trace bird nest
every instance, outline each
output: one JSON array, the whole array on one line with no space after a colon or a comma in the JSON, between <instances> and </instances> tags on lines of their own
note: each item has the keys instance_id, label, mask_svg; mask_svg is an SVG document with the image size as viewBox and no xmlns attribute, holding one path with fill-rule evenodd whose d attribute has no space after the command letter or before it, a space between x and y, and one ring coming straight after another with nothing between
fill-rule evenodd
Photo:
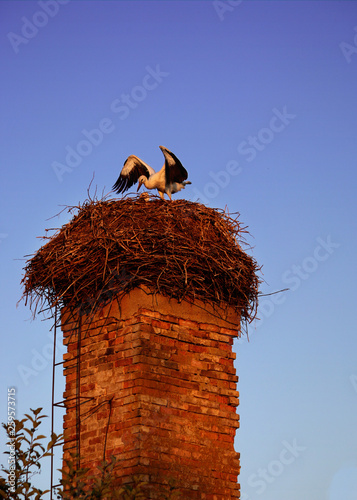
<instances>
[{"instance_id":1,"label":"bird nest","mask_svg":"<svg viewBox=\"0 0 357 500\"><path fill-rule=\"evenodd\" d=\"M258 266L254 259L242 250L243 238L247 231L241 227L236 214L234 218L222 210L209 208L202 204L181 200L166 202L155 196L148 197L124 197L119 200L88 200L81 206L68 208L76 213L71 220L51 236L43 238L48 240L27 263L23 280L24 290L23 297L30 305L33 314L47 307L53 312L53 306L78 308L85 314L137 287L145 287L152 293L158 293L180 301L197 299L219 305L225 304L232 307L246 320L251 321L256 315L259 280L257 276Z\"/></svg>"}]
</instances>

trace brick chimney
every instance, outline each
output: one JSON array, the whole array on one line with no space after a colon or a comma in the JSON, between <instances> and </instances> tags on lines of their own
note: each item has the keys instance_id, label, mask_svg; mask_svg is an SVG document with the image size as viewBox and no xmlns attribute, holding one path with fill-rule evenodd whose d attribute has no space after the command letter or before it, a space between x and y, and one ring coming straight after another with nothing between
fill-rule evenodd
<instances>
[{"instance_id":1,"label":"brick chimney","mask_svg":"<svg viewBox=\"0 0 357 500\"><path fill-rule=\"evenodd\" d=\"M182 499L239 499L237 479L239 472L239 455L234 448L234 439L239 420L236 410L238 400L232 343L237 336L240 319L233 309L214 308L201 302L178 301L137 288L122 298L120 302L113 301L90 317L74 315L64 309L62 318L64 341L67 347L65 366L67 410L64 421L64 459L70 459L70 453L79 445L81 466L92 468L105 457L116 456L120 462L118 473L125 483L137 474L150 484L152 498L157 498L171 482L180 490ZM76 399L80 397L79 414Z\"/></svg>"}]
</instances>

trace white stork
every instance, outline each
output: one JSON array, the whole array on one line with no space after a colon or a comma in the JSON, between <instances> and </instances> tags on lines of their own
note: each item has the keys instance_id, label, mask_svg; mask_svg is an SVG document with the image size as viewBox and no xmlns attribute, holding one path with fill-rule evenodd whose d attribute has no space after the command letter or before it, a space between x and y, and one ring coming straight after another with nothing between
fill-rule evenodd
<instances>
[{"instance_id":1,"label":"white stork","mask_svg":"<svg viewBox=\"0 0 357 500\"><path fill-rule=\"evenodd\" d=\"M157 189L161 198L164 199L164 192L168 195L171 201L171 195L183 189L188 184L192 182L186 181L188 174L186 170L178 159L173 153L163 146L159 146L165 158L165 162L162 168L157 172L135 155L130 155L126 160L119 176L113 187L114 192L121 193L127 191L132 185L138 182L138 192L142 184L148 189Z\"/></svg>"}]
</instances>

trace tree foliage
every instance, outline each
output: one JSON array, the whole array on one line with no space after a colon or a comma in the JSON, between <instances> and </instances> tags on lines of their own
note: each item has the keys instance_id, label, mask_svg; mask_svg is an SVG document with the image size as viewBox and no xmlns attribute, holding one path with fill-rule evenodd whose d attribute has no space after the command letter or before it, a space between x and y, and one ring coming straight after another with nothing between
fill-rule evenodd
<instances>
[{"instance_id":1,"label":"tree foliage","mask_svg":"<svg viewBox=\"0 0 357 500\"><path fill-rule=\"evenodd\" d=\"M9 450L5 452L9 456L7 466L1 465L1 471L6 477L0 477L0 498L14 499L18 500L23 499L41 500L49 490L42 490L33 485L33 477L41 471L41 461L46 457L52 455L54 446L63 436L52 433L51 439L46 446L42 443L46 437L38 433L42 420L47 416L41 414L42 408L37 408L36 410L30 409L31 413L25 415L22 420L14 419L10 422L2 425L6 432L7 436L7 440L6 444Z\"/></svg>"}]
</instances>

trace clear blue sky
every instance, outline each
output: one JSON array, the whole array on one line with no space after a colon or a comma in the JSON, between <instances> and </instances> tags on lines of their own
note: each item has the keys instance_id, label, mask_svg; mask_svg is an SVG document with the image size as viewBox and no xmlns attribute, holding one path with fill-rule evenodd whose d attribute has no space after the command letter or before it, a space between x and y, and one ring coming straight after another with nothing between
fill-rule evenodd
<instances>
[{"instance_id":1,"label":"clear blue sky","mask_svg":"<svg viewBox=\"0 0 357 500\"><path fill-rule=\"evenodd\" d=\"M264 294L289 287L291 291L261 299L260 320L249 326L250 343L245 338L235 343L239 379L241 427L236 434L236 449L241 452L242 500L357 500L357 396L356 283L357 35L357 3L353 1L180 1L50 1L0 1L1 113L1 216L0 231L2 353L1 372L1 422L6 420L7 387L16 386L18 418L31 407L43 406L49 415L51 390L50 323L39 316L33 321L28 307L16 304L22 293L20 285L25 256L38 250L46 228L59 227L69 219L67 212L48 221L66 206L84 202L92 176L99 193L109 192L127 156L134 153L155 168L162 166L161 144L173 151L187 168L192 184L175 196L240 213L240 220L249 227L251 252L263 268L264 281L261 290Z\"/></svg>"}]
</instances>

